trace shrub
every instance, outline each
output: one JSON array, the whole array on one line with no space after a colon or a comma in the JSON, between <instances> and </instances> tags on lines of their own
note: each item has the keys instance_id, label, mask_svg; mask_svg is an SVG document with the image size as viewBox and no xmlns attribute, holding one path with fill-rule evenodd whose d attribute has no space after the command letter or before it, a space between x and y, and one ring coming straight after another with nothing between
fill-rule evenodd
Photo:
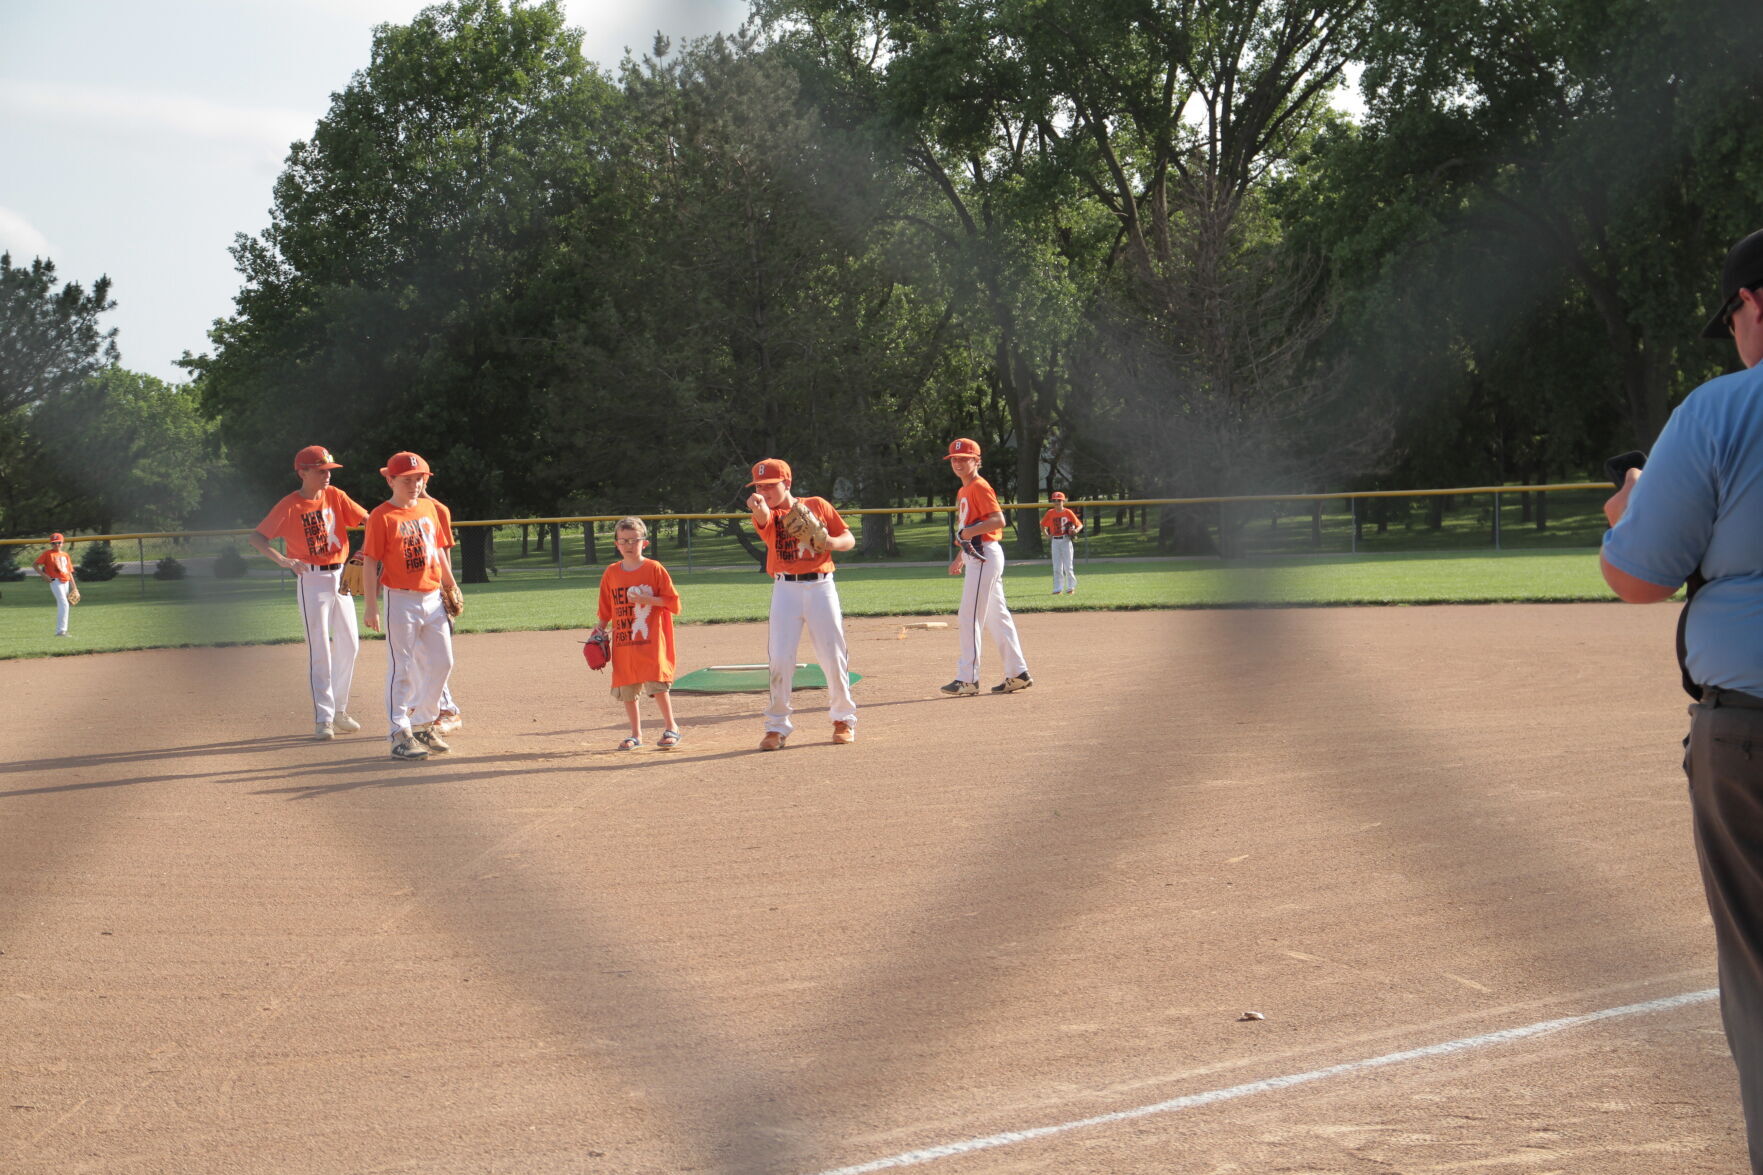
<instances>
[{"instance_id":1,"label":"shrub","mask_svg":"<svg viewBox=\"0 0 1763 1175\"><path fill-rule=\"evenodd\" d=\"M187 572L185 566L173 557L167 556L157 562L153 576L157 580L182 580Z\"/></svg>"},{"instance_id":2,"label":"shrub","mask_svg":"<svg viewBox=\"0 0 1763 1175\"><path fill-rule=\"evenodd\" d=\"M213 567L213 573L218 578L227 579L245 577L249 567L235 546L226 546L216 558Z\"/></svg>"},{"instance_id":3,"label":"shrub","mask_svg":"<svg viewBox=\"0 0 1763 1175\"><path fill-rule=\"evenodd\" d=\"M26 573L17 563L15 547L0 547L0 582L15 582L25 578Z\"/></svg>"},{"instance_id":4,"label":"shrub","mask_svg":"<svg viewBox=\"0 0 1763 1175\"><path fill-rule=\"evenodd\" d=\"M82 581L95 582L107 581L115 578L120 572L120 565L114 560L110 542L106 540L84 545L76 573L77 578Z\"/></svg>"}]
</instances>

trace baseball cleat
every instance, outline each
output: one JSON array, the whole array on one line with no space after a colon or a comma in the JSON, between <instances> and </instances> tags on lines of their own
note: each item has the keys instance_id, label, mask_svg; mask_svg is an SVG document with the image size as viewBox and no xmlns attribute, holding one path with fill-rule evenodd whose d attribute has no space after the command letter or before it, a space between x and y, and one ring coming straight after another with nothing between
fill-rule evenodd
<instances>
[{"instance_id":1,"label":"baseball cleat","mask_svg":"<svg viewBox=\"0 0 1763 1175\"><path fill-rule=\"evenodd\" d=\"M990 692L994 694L1004 694L1021 691L1031 687L1033 683L1029 674L1025 673L1014 677L1008 677L998 685L991 688Z\"/></svg>"},{"instance_id":2,"label":"baseball cleat","mask_svg":"<svg viewBox=\"0 0 1763 1175\"><path fill-rule=\"evenodd\" d=\"M458 711L443 711L439 716L434 724L434 729L444 734L456 731L462 727L462 719Z\"/></svg>"},{"instance_id":3,"label":"baseball cleat","mask_svg":"<svg viewBox=\"0 0 1763 1175\"><path fill-rule=\"evenodd\" d=\"M316 723L315 731L313 737L314 741L330 741L334 736L333 724L328 722Z\"/></svg>"},{"instance_id":4,"label":"baseball cleat","mask_svg":"<svg viewBox=\"0 0 1763 1175\"><path fill-rule=\"evenodd\" d=\"M414 738L435 753L446 753L452 750L450 746L432 726L417 728L414 732Z\"/></svg>"},{"instance_id":5,"label":"baseball cleat","mask_svg":"<svg viewBox=\"0 0 1763 1175\"><path fill-rule=\"evenodd\" d=\"M957 679L939 688L941 693L951 696L973 696L978 694L979 688L976 682L968 682Z\"/></svg>"},{"instance_id":6,"label":"baseball cleat","mask_svg":"<svg viewBox=\"0 0 1763 1175\"><path fill-rule=\"evenodd\" d=\"M393 744L390 752L392 757L396 759L413 761L426 759L430 753L429 748L421 742L413 735L407 735L396 740Z\"/></svg>"},{"instance_id":7,"label":"baseball cleat","mask_svg":"<svg viewBox=\"0 0 1763 1175\"><path fill-rule=\"evenodd\" d=\"M855 738L853 723L847 721L834 721L831 742L839 745L850 744L854 742Z\"/></svg>"},{"instance_id":8,"label":"baseball cleat","mask_svg":"<svg viewBox=\"0 0 1763 1175\"><path fill-rule=\"evenodd\" d=\"M360 723L349 715L345 713L339 712L334 717L331 724L335 733L355 733L361 729Z\"/></svg>"},{"instance_id":9,"label":"baseball cleat","mask_svg":"<svg viewBox=\"0 0 1763 1175\"><path fill-rule=\"evenodd\" d=\"M779 732L773 731L766 731L758 747L759 751L776 751L784 747L787 736Z\"/></svg>"}]
</instances>

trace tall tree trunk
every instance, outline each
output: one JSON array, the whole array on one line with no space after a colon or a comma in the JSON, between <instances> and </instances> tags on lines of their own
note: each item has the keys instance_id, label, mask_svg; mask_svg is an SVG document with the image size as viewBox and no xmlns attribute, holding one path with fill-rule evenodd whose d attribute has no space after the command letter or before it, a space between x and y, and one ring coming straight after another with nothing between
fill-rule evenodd
<instances>
[{"instance_id":1,"label":"tall tree trunk","mask_svg":"<svg viewBox=\"0 0 1763 1175\"><path fill-rule=\"evenodd\" d=\"M489 582L486 553L490 534L490 527L474 526L459 529L462 563L462 582L469 584L481 584Z\"/></svg>"}]
</instances>

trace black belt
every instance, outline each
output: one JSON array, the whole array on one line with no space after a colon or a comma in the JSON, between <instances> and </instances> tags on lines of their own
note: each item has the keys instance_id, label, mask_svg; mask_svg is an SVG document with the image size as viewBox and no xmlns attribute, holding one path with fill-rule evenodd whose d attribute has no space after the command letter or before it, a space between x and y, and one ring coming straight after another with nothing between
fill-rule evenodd
<instances>
[{"instance_id":1,"label":"black belt","mask_svg":"<svg viewBox=\"0 0 1763 1175\"><path fill-rule=\"evenodd\" d=\"M326 565L308 564L308 569L314 571L327 572L336 571L342 568L343 563L335 563Z\"/></svg>"},{"instance_id":2,"label":"black belt","mask_svg":"<svg viewBox=\"0 0 1763 1175\"><path fill-rule=\"evenodd\" d=\"M1701 703L1713 707L1737 708L1755 710L1763 710L1763 698L1743 692L1716 687L1703 687Z\"/></svg>"},{"instance_id":3,"label":"black belt","mask_svg":"<svg viewBox=\"0 0 1763 1175\"><path fill-rule=\"evenodd\" d=\"M831 577L832 572L818 573L778 573L777 579L790 582L815 581Z\"/></svg>"}]
</instances>

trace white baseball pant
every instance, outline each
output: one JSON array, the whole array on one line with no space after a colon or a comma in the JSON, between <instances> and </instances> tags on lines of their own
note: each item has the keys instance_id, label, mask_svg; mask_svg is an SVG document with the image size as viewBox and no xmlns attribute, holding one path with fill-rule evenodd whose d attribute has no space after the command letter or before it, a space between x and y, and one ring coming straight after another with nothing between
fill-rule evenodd
<instances>
[{"instance_id":1,"label":"white baseball pant","mask_svg":"<svg viewBox=\"0 0 1763 1175\"><path fill-rule=\"evenodd\" d=\"M1055 536L1051 540L1051 556L1055 592L1075 591L1076 577L1074 567L1074 541L1071 537Z\"/></svg>"},{"instance_id":2,"label":"white baseball pant","mask_svg":"<svg viewBox=\"0 0 1763 1175\"><path fill-rule=\"evenodd\" d=\"M384 618L388 655L386 702L390 727L389 738L394 741L410 736L414 727L432 724L438 715L440 697L453 666L451 631L439 590L425 592L386 588Z\"/></svg>"},{"instance_id":3,"label":"white baseball pant","mask_svg":"<svg viewBox=\"0 0 1763 1175\"><path fill-rule=\"evenodd\" d=\"M49 583L56 605L56 635L66 635L68 631L70 608L68 600L70 581L50 579Z\"/></svg>"},{"instance_id":4,"label":"white baseball pant","mask_svg":"<svg viewBox=\"0 0 1763 1175\"><path fill-rule=\"evenodd\" d=\"M331 722L338 713L348 712L354 669L359 648L359 632L352 598L339 593L342 570L325 571L306 565L296 574L296 589L308 654L310 688L316 724Z\"/></svg>"},{"instance_id":5,"label":"white baseball pant","mask_svg":"<svg viewBox=\"0 0 1763 1175\"><path fill-rule=\"evenodd\" d=\"M765 730L787 735L793 731L791 695L797 651L805 627L827 682L830 720L856 723L856 708L848 676L848 657L840 601L830 572L815 579L793 581L774 576L768 626L768 652L770 699L765 715Z\"/></svg>"},{"instance_id":6,"label":"white baseball pant","mask_svg":"<svg viewBox=\"0 0 1763 1175\"><path fill-rule=\"evenodd\" d=\"M960 681L975 682L979 681L981 629L989 632L1000 651L1006 677L1019 676L1028 672L1019 637L1005 599L1003 582L1006 560L1003 545L991 540L979 540L984 557L983 562L964 555L962 597L959 614L961 647L957 675Z\"/></svg>"}]
</instances>

